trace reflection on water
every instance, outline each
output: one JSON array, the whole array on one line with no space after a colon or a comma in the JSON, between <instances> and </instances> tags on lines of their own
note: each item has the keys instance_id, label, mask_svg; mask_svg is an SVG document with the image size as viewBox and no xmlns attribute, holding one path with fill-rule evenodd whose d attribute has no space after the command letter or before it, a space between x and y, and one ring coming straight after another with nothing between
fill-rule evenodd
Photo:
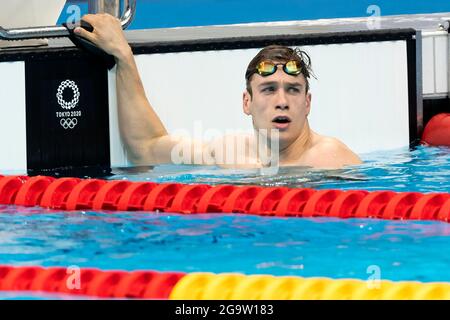
<instances>
[{"instance_id":1,"label":"reflection on water","mask_svg":"<svg viewBox=\"0 0 450 320\"><path fill-rule=\"evenodd\" d=\"M249 185L318 188L353 189L407 191L432 192L450 192L450 148L419 147L412 151L405 149L373 153L362 155L365 164L337 170L318 170L302 167L281 167L276 175L261 175L259 170L246 170L222 169L215 167L185 166L164 165L146 168L117 168L112 171L115 175L109 179L127 179L137 181L171 182L192 183Z\"/></svg>"},{"instance_id":2,"label":"reflection on water","mask_svg":"<svg viewBox=\"0 0 450 320\"><path fill-rule=\"evenodd\" d=\"M239 272L249 274L262 274L333 277L366 279L368 266L375 265L381 268L383 278L395 280L450 281L450 276L447 272L450 265L450 257L447 249L450 244L450 224L438 222L365 220L361 219L323 219L277 218L237 215L197 215L193 216L146 213L53 212L49 210L11 207L0 207L0 264L58 266L78 265L84 267L131 270L144 269L164 271L207 272Z\"/></svg>"},{"instance_id":3,"label":"reflection on water","mask_svg":"<svg viewBox=\"0 0 450 320\"><path fill-rule=\"evenodd\" d=\"M59 212L38 208L25 208L0 205L0 264L25 265L95 267L105 269L176 271L193 272L238 272L248 274L296 275L305 277L320 276L325 277L366 279L370 276L367 272L369 265L381 268L381 278L395 280L450 281L450 256L447 249L450 245L450 224L426 221L395 221L321 218L311 219L262 217L239 215L174 215L151 213L124 213L77 211L73 212ZM159 166L152 168L116 169L114 178L141 181L250 185L376 190L387 189L399 191L450 192L450 151L444 148L419 148L411 152L404 150L364 155L364 165L338 170L314 170L303 168L281 168L277 176L261 176L257 170L225 170L211 167Z\"/></svg>"}]
</instances>

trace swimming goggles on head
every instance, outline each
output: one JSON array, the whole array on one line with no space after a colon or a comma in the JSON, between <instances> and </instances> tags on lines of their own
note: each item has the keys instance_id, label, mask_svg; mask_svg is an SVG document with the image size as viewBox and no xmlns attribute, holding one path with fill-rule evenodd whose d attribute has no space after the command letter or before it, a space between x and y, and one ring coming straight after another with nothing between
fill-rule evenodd
<instances>
[{"instance_id":1,"label":"swimming goggles on head","mask_svg":"<svg viewBox=\"0 0 450 320\"><path fill-rule=\"evenodd\" d=\"M282 64L283 68L283 69L286 74L295 76L300 74L302 72L302 68L299 62L294 60L291 60L287 62L283 64L284 63L276 63L269 61L262 61L258 64L256 68L256 72L263 77L268 76L273 74L277 71L277 67Z\"/></svg>"}]
</instances>

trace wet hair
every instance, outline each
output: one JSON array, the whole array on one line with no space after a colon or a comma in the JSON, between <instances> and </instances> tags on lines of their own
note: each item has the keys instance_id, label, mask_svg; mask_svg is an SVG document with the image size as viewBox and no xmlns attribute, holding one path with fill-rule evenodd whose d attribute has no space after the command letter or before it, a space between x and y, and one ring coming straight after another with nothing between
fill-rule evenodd
<instances>
[{"instance_id":1,"label":"wet hair","mask_svg":"<svg viewBox=\"0 0 450 320\"><path fill-rule=\"evenodd\" d=\"M252 76L256 73L257 69L257 65L261 62L265 60L273 61L274 62L285 63L291 60L297 61L301 67L301 72L304 76L306 81L306 94L309 90L309 79L311 75L313 75L311 67L311 60L308 54L298 48L293 49L289 47L278 45L271 45L262 49L250 62L248 66L245 74L247 91L249 92L250 96L252 96L252 91L250 83L252 79Z\"/></svg>"}]
</instances>

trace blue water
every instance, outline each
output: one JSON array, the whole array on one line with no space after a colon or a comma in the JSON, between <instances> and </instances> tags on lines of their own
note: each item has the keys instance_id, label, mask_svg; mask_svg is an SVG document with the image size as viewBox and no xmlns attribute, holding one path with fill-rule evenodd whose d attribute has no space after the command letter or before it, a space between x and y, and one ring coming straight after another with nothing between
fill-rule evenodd
<instances>
[{"instance_id":1,"label":"blue water","mask_svg":"<svg viewBox=\"0 0 450 320\"><path fill-rule=\"evenodd\" d=\"M450 192L450 148L443 147L439 148L424 147L420 146L411 151L407 148L364 154L360 154L365 164L338 170L313 170L309 168L296 167L280 168L277 174L262 176L260 170L245 170L223 169L206 167L163 165L153 169L145 168L134 173L128 169L114 169L115 175L109 179L128 179L134 181L174 182L191 183L252 185L273 186L300 187L320 189L338 189L347 190L364 189L372 191L377 190L410 191L425 192Z\"/></svg>"},{"instance_id":2,"label":"blue water","mask_svg":"<svg viewBox=\"0 0 450 320\"><path fill-rule=\"evenodd\" d=\"M17 212L17 208L4 207L0 209L1 240L0 257L1 264L24 265L97 267L103 269L176 271L193 272L238 272L248 274L294 275L307 277L316 276L368 279L368 266L380 267L382 278L394 280L450 281L450 256L447 249L450 244L450 225L446 223L391 221L355 219L346 220L328 219L262 218L254 216L234 215L210 215L192 216L130 213L108 214L88 212L54 213L34 209Z\"/></svg>"},{"instance_id":3,"label":"blue water","mask_svg":"<svg viewBox=\"0 0 450 320\"><path fill-rule=\"evenodd\" d=\"M247 274L293 275L307 277L319 276L323 277L368 279L372 274L370 268L379 268L381 278L391 280L450 281L450 253L450 223L423 221L391 221L360 219L341 219L319 218L312 219L263 217L233 214L185 215L153 213L99 212L80 211L70 212L58 212L36 208L20 208L12 206L0 206L0 264L20 266L29 265L94 267L107 270L143 270L198 272L237 272ZM141 173L132 173L127 169L115 169L116 175L110 179L127 179L135 181L224 183L298 186L320 188L418 191L425 192L450 192L450 149L420 147L413 151L405 149L363 155L365 164L348 169L328 171L299 168L283 169L278 176L258 176L256 171L232 171L215 168L162 166L153 169L140 168ZM0 299L28 298L49 298L46 296L1 294Z\"/></svg>"},{"instance_id":4,"label":"blue water","mask_svg":"<svg viewBox=\"0 0 450 320\"><path fill-rule=\"evenodd\" d=\"M435 0L431 1L383 0L374 1L370 0L343 0L339 1L321 0L233 0L137 0L137 16L130 28L135 29L158 28L211 25L256 22L320 19L329 18L363 17L372 15L371 10L368 14L369 5L378 5L381 16L392 15L446 12L450 12L450 2L446 0ZM83 12L87 12L86 1L73 0L68 2L67 6L75 3L81 6ZM60 23L66 19L67 14L64 12L60 19Z\"/></svg>"},{"instance_id":5,"label":"blue water","mask_svg":"<svg viewBox=\"0 0 450 320\"><path fill-rule=\"evenodd\" d=\"M94 267L104 269L176 271L193 272L238 272L249 274L297 275L306 277L317 276L367 279L371 274L366 273L369 266L380 267L381 278L393 280L450 281L450 256L447 249L450 245L450 224L438 222L403 221L275 218L238 215L201 215L191 216L144 213L57 212L36 208L22 208L3 206L0 210L0 264L25 265ZM450 192L450 150L445 148L419 148L411 152L405 149L363 155L365 165L339 170L325 171L300 168L282 168L277 176L261 176L258 170L226 170L215 168L164 165L153 169L143 168L136 174L127 169L115 169L116 175L109 178L143 181L221 184L225 183L299 187L434 192ZM345 0L341 1L257 0L238 1L234 0L210 1L202 0L138 0L138 15L130 28L134 29L312 19L368 16L367 7L373 4L380 6L382 15L446 12L450 11L450 1L361 1ZM30 294L1 293L0 298L36 298ZM81 4L82 11L86 13L86 5ZM67 18L63 12L60 23Z\"/></svg>"},{"instance_id":6,"label":"blue water","mask_svg":"<svg viewBox=\"0 0 450 320\"><path fill-rule=\"evenodd\" d=\"M12 292L8 292L0 291L0 300L102 300L98 298L86 296L82 296L62 294L52 294L41 292L30 292L24 291Z\"/></svg>"}]
</instances>

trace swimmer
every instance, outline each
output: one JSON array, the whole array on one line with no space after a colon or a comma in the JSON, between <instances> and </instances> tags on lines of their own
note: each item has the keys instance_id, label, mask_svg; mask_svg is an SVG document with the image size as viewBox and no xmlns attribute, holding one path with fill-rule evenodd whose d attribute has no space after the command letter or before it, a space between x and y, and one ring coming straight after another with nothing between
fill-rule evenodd
<instances>
[{"instance_id":1,"label":"swimmer","mask_svg":"<svg viewBox=\"0 0 450 320\"><path fill-rule=\"evenodd\" d=\"M278 166L306 166L315 168L334 169L362 163L360 158L338 139L321 135L311 129L308 122L312 97L309 86L309 81L311 74L311 60L305 52L278 45L272 45L261 50L249 63L246 73L246 87L242 97L243 113L251 117L255 133L260 131L277 132L275 136L267 132L266 139L277 136L278 142ZM117 63L117 76L116 80L119 124L122 139L127 149L129 160L136 165L151 165L173 162L173 150L181 145L183 150L190 149L189 156L193 159L208 159L213 161L195 162L189 163L222 165L218 158L218 146L225 144L226 136L212 142L199 143L170 135L147 99L131 48L126 39L118 19L107 14L85 15L82 19L94 26L94 31L90 32L82 28L75 29L75 33L87 39L114 57ZM242 155L246 161L236 161L232 167L240 168L264 166L256 153L246 153ZM235 137L245 139L246 150L254 150L258 140L251 136Z\"/></svg>"}]
</instances>

